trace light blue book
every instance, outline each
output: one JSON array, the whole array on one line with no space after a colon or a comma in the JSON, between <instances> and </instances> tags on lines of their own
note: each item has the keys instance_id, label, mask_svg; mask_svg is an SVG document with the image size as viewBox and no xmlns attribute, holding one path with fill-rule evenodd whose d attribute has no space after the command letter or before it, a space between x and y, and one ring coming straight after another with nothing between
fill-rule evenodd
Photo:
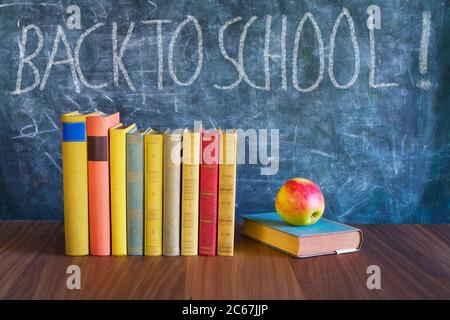
<instances>
[{"instance_id":1,"label":"light blue book","mask_svg":"<svg viewBox=\"0 0 450 320\"><path fill-rule=\"evenodd\" d=\"M331 254L339 254L353 252L357 251L361 248L363 236L360 229L341 223L329 220L322 217L315 224L307 226L294 226L289 224L282 219L278 213L274 212L273 213L253 214L244 215L244 229L243 234L251 238L278 250L299 258Z\"/></svg>"},{"instance_id":2,"label":"light blue book","mask_svg":"<svg viewBox=\"0 0 450 320\"><path fill-rule=\"evenodd\" d=\"M127 255L143 255L144 249L144 136L146 131L141 131L136 130L127 133L127 204Z\"/></svg>"}]
</instances>

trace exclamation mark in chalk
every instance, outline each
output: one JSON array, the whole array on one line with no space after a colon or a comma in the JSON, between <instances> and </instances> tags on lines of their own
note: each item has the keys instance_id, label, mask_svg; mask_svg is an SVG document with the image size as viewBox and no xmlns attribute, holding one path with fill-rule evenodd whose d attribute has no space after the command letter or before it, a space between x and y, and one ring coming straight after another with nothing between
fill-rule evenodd
<instances>
[{"instance_id":1,"label":"exclamation mark in chalk","mask_svg":"<svg viewBox=\"0 0 450 320\"><path fill-rule=\"evenodd\" d=\"M428 70L428 51L430 34L431 14L429 11L423 11L422 14L422 34L420 43L419 64L419 71L421 75L426 75ZM428 91L431 87L431 82L425 79L418 80L417 87Z\"/></svg>"}]
</instances>

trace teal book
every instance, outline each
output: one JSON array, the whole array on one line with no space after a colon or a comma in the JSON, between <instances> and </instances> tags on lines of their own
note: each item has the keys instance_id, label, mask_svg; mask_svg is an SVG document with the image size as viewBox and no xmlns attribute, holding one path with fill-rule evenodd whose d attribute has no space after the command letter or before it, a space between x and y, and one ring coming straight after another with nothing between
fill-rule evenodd
<instances>
[{"instance_id":1,"label":"teal book","mask_svg":"<svg viewBox=\"0 0 450 320\"><path fill-rule=\"evenodd\" d=\"M127 197L126 206L127 238L127 255L143 255L144 249L144 139L145 131L134 130L127 133L126 142L126 165Z\"/></svg>"},{"instance_id":2,"label":"teal book","mask_svg":"<svg viewBox=\"0 0 450 320\"><path fill-rule=\"evenodd\" d=\"M363 235L360 229L321 217L315 224L307 226L294 226L287 223L282 219L278 213L274 212L273 213L253 214L244 215L244 235L271 247L278 250L299 258L332 254L337 254L348 253L358 251L361 247L363 239Z\"/></svg>"}]
</instances>

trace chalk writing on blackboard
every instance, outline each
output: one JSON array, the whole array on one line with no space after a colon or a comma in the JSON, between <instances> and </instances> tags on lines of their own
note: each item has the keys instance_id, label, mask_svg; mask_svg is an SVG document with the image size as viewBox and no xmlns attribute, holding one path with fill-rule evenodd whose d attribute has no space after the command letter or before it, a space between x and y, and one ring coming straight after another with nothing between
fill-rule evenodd
<instances>
[{"instance_id":1,"label":"chalk writing on blackboard","mask_svg":"<svg viewBox=\"0 0 450 320\"><path fill-rule=\"evenodd\" d=\"M18 43L19 62L17 71L16 86L11 94L18 95L37 89L43 91L55 65L65 65L69 67L75 90L79 94L83 88L100 89L110 86L119 87L120 77L124 78L128 90L137 91L124 60L128 46L132 39L135 28L146 26L157 29L157 54L151 57L157 57L157 88L164 91L163 80L164 61L163 38L170 37L167 56L168 73L172 81L179 86L191 86L202 73L204 54L202 26L196 17L189 15L177 25L174 32L168 37L161 26L175 22L165 19L146 20L138 22L130 21L124 37L123 30L118 30L117 22L112 22L110 27L104 23L98 23L86 29L77 40L73 51L63 26L57 25L52 48L42 78L39 69L33 61L41 53L44 40L44 34L38 24L30 24L23 27ZM289 58L286 48L288 19L286 15L281 16L282 23L279 32L280 53L276 56L271 50L271 38L278 36L272 28L273 16L267 15L264 19L262 62L261 70L264 80L261 84L252 79L256 76L245 69L245 62L249 57L244 55L248 32L261 18L253 15L246 21L239 16L224 22L218 31L217 38L221 56L217 58L229 62L231 72L236 72L236 79L230 83L218 83L220 79L212 79L212 86L219 90L231 90L244 83L257 90L268 91L275 89L288 90L288 84L286 68L288 59L292 59L292 85L297 91L305 93L318 89L324 78L325 62L325 45L319 22L315 17L313 12L306 12L298 23L294 37L292 54ZM368 83L371 88L399 87L399 82L384 82L376 78L377 63L376 55L377 51L375 31L382 28L380 7L371 5L367 9L367 30L357 30L352 16L347 8L343 8L335 21L328 41L328 77L335 88L343 90L352 88L360 76L361 62L361 55L358 32L369 32L369 43L370 69ZM96 80L102 82L94 83L88 81L82 71L80 56L84 40L88 37L95 37L97 30L111 27L111 41L112 79ZM312 84L308 86L301 83L306 81L299 74L298 60L305 31L303 26L307 23L311 23L318 48L319 70ZM188 26L195 29L196 47L192 61L195 61L195 70L184 80L179 78L180 67L174 52L179 37ZM350 45L353 50L353 56L348 58L353 61L353 71L350 79L338 82L334 65L337 33L349 32L350 38ZM431 26L431 13L425 10L422 14L422 33L420 41L419 72L424 78L417 81L417 88L428 90L432 85L425 77L427 72L428 50ZM232 57L225 47L224 42L229 27L236 24L242 27L239 39L233 39L238 46L237 57ZM281 82L278 87L271 83L272 72L270 64L270 57L280 57L280 74ZM76 8L71 8L67 24L71 30L80 27L80 15ZM23 79L24 68L31 68L34 79ZM38 40L33 42L34 48L26 52L27 44L31 37ZM55 60L60 49L65 55L65 59ZM250 68L254 74L258 69ZM119 37L123 39L119 45Z\"/></svg>"},{"instance_id":2,"label":"chalk writing on blackboard","mask_svg":"<svg viewBox=\"0 0 450 320\"><path fill-rule=\"evenodd\" d=\"M313 90L317 88L322 80L324 75L324 67L325 63L324 52L324 47L322 38L320 30L316 21L313 16L307 12L301 20L298 26L295 36L293 54L293 66L292 70L293 76L293 86L299 91L304 92L308 92ZM316 80L310 87L302 89L298 83L297 72L298 69L297 64L298 51L299 47L300 36L304 23L309 19L309 20L313 26L316 35L316 39L319 44L319 55L320 63L319 72L318 76Z\"/></svg>"},{"instance_id":3,"label":"chalk writing on blackboard","mask_svg":"<svg viewBox=\"0 0 450 320\"><path fill-rule=\"evenodd\" d=\"M334 86L341 89L347 89L351 87L356 81L359 75L360 69L360 55L358 42L357 42L355 29L352 17L345 7L336 20L335 24L334 24L330 38L330 45L329 64L328 71L330 79ZM354 53L354 71L353 75L351 79L348 83L342 85L338 83L335 77L334 72L334 56L335 42L336 34L341 22L344 17L346 18L350 29L351 41Z\"/></svg>"},{"instance_id":4,"label":"chalk writing on blackboard","mask_svg":"<svg viewBox=\"0 0 450 320\"><path fill-rule=\"evenodd\" d=\"M420 44L419 68L420 74L424 75L428 72L428 49L430 33L431 16L431 12L426 11L422 13L422 34ZM417 85L418 87L426 90L430 89L431 83L427 80L421 79Z\"/></svg>"}]
</instances>

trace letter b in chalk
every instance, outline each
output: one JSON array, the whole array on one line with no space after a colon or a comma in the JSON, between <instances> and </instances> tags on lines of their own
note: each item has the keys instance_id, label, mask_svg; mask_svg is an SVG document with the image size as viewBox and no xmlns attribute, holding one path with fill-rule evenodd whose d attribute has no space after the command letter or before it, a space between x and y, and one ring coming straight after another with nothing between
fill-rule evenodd
<instances>
[{"instance_id":1,"label":"letter b in chalk","mask_svg":"<svg viewBox=\"0 0 450 320\"><path fill-rule=\"evenodd\" d=\"M80 8L76 5L71 5L67 7L66 13L69 15L66 22L66 25L68 29L76 29L80 30L81 28L81 13Z\"/></svg>"},{"instance_id":2,"label":"letter b in chalk","mask_svg":"<svg viewBox=\"0 0 450 320\"><path fill-rule=\"evenodd\" d=\"M370 5L367 9L366 11L369 16L367 19L366 24L368 29L370 30L377 29L381 29L381 11L379 6L375 5Z\"/></svg>"}]
</instances>

